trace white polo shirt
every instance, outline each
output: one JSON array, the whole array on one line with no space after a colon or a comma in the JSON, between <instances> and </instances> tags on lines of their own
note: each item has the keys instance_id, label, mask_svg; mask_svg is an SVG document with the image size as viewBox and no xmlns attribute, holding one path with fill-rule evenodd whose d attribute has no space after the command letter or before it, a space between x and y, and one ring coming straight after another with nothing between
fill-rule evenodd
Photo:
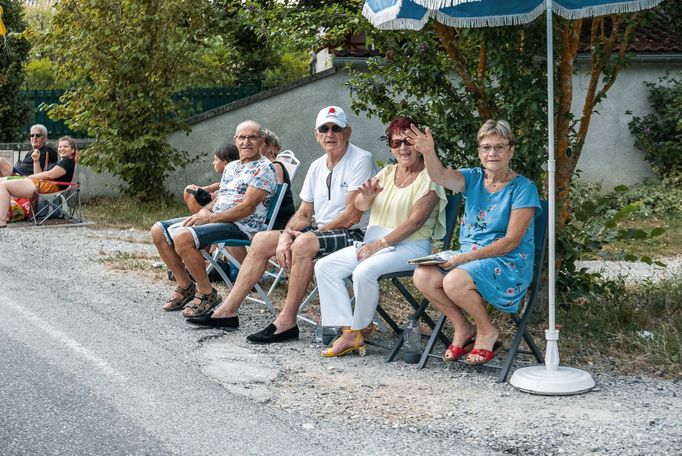
<instances>
[{"instance_id":1,"label":"white polo shirt","mask_svg":"<svg viewBox=\"0 0 682 456\"><path fill-rule=\"evenodd\" d=\"M319 227L328 223L340 214L346 208L346 197L348 192L356 190L364 183L378 172L375 162L371 153L350 143L347 151L331 172L331 185L327 187L327 178L331 171L326 166L327 158L326 154L315 160L311 165L306 175L300 194L301 200L313 204L315 221ZM365 211L360 221L351 227L355 229L359 228L366 229L369 218L369 211Z\"/></svg>"}]
</instances>

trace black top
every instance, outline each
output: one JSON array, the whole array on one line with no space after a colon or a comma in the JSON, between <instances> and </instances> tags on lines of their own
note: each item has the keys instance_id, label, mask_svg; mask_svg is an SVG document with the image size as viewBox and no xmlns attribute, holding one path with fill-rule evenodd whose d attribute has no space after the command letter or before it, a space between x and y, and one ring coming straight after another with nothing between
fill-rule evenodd
<instances>
[{"instance_id":1,"label":"black top","mask_svg":"<svg viewBox=\"0 0 682 456\"><path fill-rule=\"evenodd\" d=\"M70 183L72 181L75 169L75 160L72 158L66 158L68 159L63 159L54 164L48 165L48 171L56 166L61 167L66 170L66 174L64 176L54 179L55 181L62 182ZM67 185L58 184L62 190L67 188L69 186Z\"/></svg>"},{"instance_id":2,"label":"black top","mask_svg":"<svg viewBox=\"0 0 682 456\"><path fill-rule=\"evenodd\" d=\"M24 156L23 160L19 160L14 167L14 173L25 176L34 174L33 167L32 150ZM39 162L41 171L45 171L46 154L48 158L48 170L50 164L55 164L58 160L58 155L56 151L47 145L43 145L40 149L40 155Z\"/></svg>"},{"instance_id":3,"label":"black top","mask_svg":"<svg viewBox=\"0 0 682 456\"><path fill-rule=\"evenodd\" d=\"M295 212L296 210L291 189L291 181L286 167L280 161L274 161L273 163L279 164L283 170L284 183L288 185L274 224L273 229L278 230L284 229L288 221Z\"/></svg>"}]
</instances>

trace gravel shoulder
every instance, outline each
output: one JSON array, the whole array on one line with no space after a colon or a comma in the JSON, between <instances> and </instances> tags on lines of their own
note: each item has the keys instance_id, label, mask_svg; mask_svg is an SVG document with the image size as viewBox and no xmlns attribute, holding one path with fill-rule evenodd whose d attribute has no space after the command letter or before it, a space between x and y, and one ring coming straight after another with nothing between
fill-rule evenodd
<instances>
[{"instance_id":1,"label":"gravel shoulder","mask_svg":"<svg viewBox=\"0 0 682 456\"><path fill-rule=\"evenodd\" d=\"M257 346L246 343L245 336L267 324L273 315L262 306L248 303L242 306L240 331L231 333L178 326L179 315L162 313L160 305L172 288L162 272L151 266L158 258L146 232L130 230L95 229L91 227L51 227L42 229L11 227L0 232L0 279L12 278L12 262L23 255L40 256L46 267L42 272L45 281L58 280L61 272L55 265L68 261L69 267L78 269L81 276L88 276L90 287L116 287L121 305L139 310L140 320L131 324L143 326L145 313L166 321L168 336L158 344L172 346L176 332L197 342L181 361L199 367L204 374L230 392L263 407L272 407L291 417L292 425L306 429L347 425L372 431L380 445L382 439L399 437L411 441L461 443L468 448L479 448L481 454L571 454L667 455L682 453L682 389L679 382L610 374L596 367L592 373L598 386L591 393L567 397L542 397L519 392L510 385L495 383L497 372L432 361L423 371L399 361L387 364L383 362L383 348L369 347L367 357L348 356L338 359L323 359L318 354L322 347L313 342L313 327L301 325L302 334L298 342L268 346ZM129 270L116 269L118 263L128 263Z\"/></svg>"}]
</instances>

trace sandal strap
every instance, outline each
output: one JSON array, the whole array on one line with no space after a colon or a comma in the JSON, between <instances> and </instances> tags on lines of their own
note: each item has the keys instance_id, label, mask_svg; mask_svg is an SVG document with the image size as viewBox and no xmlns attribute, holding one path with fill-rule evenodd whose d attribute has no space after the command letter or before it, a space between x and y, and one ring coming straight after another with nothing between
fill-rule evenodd
<instances>
[{"instance_id":1,"label":"sandal strap","mask_svg":"<svg viewBox=\"0 0 682 456\"><path fill-rule=\"evenodd\" d=\"M181 294L183 297L187 297L190 293L194 295L195 288L195 284L191 283L189 287L185 288L183 288L179 286L176 287L174 291L177 293Z\"/></svg>"}]
</instances>

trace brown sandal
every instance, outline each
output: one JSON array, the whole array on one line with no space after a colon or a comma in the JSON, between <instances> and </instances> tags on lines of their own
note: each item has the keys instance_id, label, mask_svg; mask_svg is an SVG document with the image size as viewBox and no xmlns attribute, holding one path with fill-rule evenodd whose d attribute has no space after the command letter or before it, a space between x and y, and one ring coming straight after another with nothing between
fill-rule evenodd
<instances>
[{"instance_id":1,"label":"brown sandal","mask_svg":"<svg viewBox=\"0 0 682 456\"><path fill-rule=\"evenodd\" d=\"M222 297L218 294L216 289L212 288L211 294L207 295L197 292L194 297L200 300L198 304L192 303L188 305L183 312L183 316L187 318L192 317L201 317L206 315L222 302Z\"/></svg>"},{"instance_id":2,"label":"brown sandal","mask_svg":"<svg viewBox=\"0 0 682 456\"><path fill-rule=\"evenodd\" d=\"M196 292L196 286L194 282L187 288L181 288L180 286L176 287L175 292L182 296L179 298L174 298L170 299L167 303L163 305L163 309L167 311L177 311L182 309L193 299Z\"/></svg>"}]
</instances>

